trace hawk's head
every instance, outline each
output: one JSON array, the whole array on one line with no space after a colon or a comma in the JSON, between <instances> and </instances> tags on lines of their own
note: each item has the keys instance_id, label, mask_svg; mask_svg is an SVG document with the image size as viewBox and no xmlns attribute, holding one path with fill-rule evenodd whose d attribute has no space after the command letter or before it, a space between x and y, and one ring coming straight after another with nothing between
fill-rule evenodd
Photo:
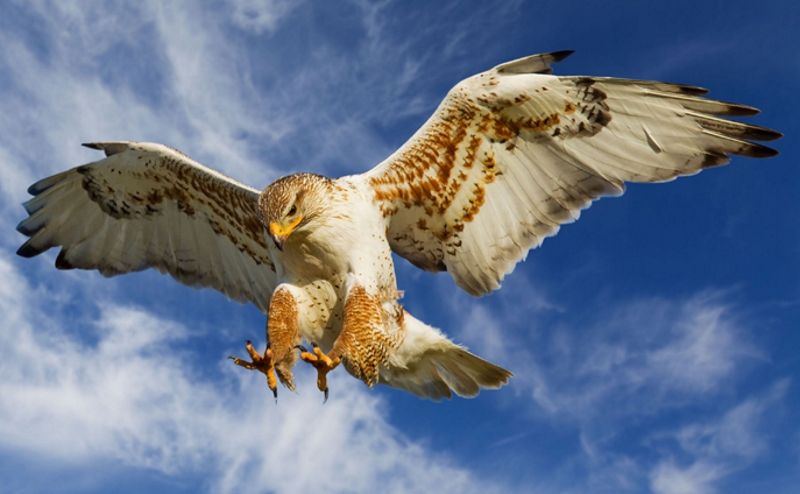
<instances>
[{"instance_id":1,"label":"hawk's head","mask_svg":"<svg viewBox=\"0 0 800 494\"><path fill-rule=\"evenodd\" d=\"M326 201L331 185L331 180L319 175L308 173L301 173L287 176L280 179L265 188L260 196L259 203L261 219L263 223L279 250L283 250L284 243L291 234L306 229L322 216L326 209Z\"/></svg>"}]
</instances>

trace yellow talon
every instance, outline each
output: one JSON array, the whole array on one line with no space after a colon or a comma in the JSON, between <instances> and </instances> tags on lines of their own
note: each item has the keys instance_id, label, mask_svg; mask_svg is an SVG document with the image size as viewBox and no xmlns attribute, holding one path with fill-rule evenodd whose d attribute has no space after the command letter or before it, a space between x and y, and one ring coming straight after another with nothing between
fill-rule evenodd
<instances>
[{"instance_id":1,"label":"yellow talon","mask_svg":"<svg viewBox=\"0 0 800 494\"><path fill-rule=\"evenodd\" d=\"M250 340L247 340L246 349L250 356L252 362L248 362L233 356L228 357L236 364L250 370L258 370L266 375L268 387L272 391L277 403L277 379L274 368L273 353L268 343L263 356L256 352Z\"/></svg>"},{"instance_id":2,"label":"yellow talon","mask_svg":"<svg viewBox=\"0 0 800 494\"><path fill-rule=\"evenodd\" d=\"M308 351L305 347L299 345L295 347L301 350L300 357L302 360L312 365L318 372L317 384L319 390L324 392L324 401L327 401L329 393L327 382L327 374L339 365L342 360L338 357L330 357L321 351L318 345L312 343L313 353Z\"/></svg>"}]
</instances>

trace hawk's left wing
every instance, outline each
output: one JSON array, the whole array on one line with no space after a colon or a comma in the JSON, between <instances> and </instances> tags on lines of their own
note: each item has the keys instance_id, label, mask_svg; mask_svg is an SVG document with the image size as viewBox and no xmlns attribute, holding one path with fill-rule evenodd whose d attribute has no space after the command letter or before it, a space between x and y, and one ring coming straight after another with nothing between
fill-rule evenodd
<instances>
[{"instance_id":1,"label":"hawk's left wing","mask_svg":"<svg viewBox=\"0 0 800 494\"><path fill-rule=\"evenodd\" d=\"M18 230L31 238L17 251L23 257L33 257L53 247L61 248L55 264L60 269L96 269L106 276L128 273L152 267L186 285L212 287L230 298L243 302L250 301L266 314L276 282L276 274L258 215L259 192L199 164L178 151L160 144L127 142L91 143L86 146L105 151L107 158L43 179L30 187L29 192L35 196L24 205L30 217L19 223Z\"/></svg>"},{"instance_id":2,"label":"hawk's left wing","mask_svg":"<svg viewBox=\"0 0 800 494\"><path fill-rule=\"evenodd\" d=\"M750 141L769 141L781 137L780 132L718 117L755 115L759 110L746 106L701 98L707 91L697 87L649 81L588 77L550 77L550 64L566 57L571 52L559 52L512 61L465 80L452 89L428 122L399 150L374 169L358 177L373 189L375 201L389 220L388 239L393 251L428 271L448 270L460 287L475 296L492 292L528 251L558 231L560 225L577 219L581 210L601 196L622 194L625 182L660 182L729 162L729 154L757 157L773 156L778 152Z\"/></svg>"}]
</instances>

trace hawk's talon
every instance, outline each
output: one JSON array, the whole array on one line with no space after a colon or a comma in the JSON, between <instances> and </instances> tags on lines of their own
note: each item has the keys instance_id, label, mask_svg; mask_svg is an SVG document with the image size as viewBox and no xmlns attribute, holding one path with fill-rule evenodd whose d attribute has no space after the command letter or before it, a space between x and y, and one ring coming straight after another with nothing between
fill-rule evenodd
<instances>
[{"instance_id":1,"label":"hawk's talon","mask_svg":"<svg viewBox=\"0 0 800 494\"><path fill-rule=\"evenodd\" d=\"M324 402L327 402L329 391L327 383L327 374L339 365L342 360L338 357L330 357L323 352L317 344L312 342L312 352L309 352L306 348L301 345L294 346L301 351L300 358L304 361L312 365L318 372L317 384L319 390L324 392Z\"/></svg>"},{"instance_id":2,"label":"hawk's talon","mask_svg":"<svg viewBox=\"0 0 800 494\"><path fill-rule=\"evenodd\" d=\"M272 392L277 404L277 378L274 367L273 353L268 342L263 356L256 351L253 346L251 341L247 340L246 349L252 361L248 362L233 356L228 357L236 364L249 370L258 370L266 375L267 383L269 388Z\"/></svg>"}]
</instances>

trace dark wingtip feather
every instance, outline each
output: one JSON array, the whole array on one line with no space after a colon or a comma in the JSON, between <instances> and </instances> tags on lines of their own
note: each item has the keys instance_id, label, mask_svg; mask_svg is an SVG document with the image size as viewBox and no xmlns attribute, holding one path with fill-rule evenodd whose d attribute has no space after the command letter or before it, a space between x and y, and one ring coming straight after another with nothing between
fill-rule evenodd
<instances>
[{"instance_id":1,"label":"dark wingtip feather","mask_svg":"<svg viewBox=\"0 0 800 494\"><path fill-rule=\"evenodd\" d=\"M742 122L709 116L699 113L694 114L696 122L700 124L703 128L728 137L749 141L772 141L782 138L783 134L771 129Z\"/></svg>"},{"instance_id":2,"label":"dark wingtip feather","mask_svg":"<svg viewBox=\"0 0 800 494\"><path fill-rule=\"evenodd\" d=\"M629 80L625 79L626 81L647 86L654 86L663 91L680 94L688 96L702 96L707 94L711 91L703 87L671 82L664 82L645 80Z\"/></svg>"},{"instance_id":3,"label":"dark wingtip feather","mask_svg":"<svg viewBox=\"0 0 800 494\"><path fill-rule=\"evenodd\" d=\"M43 251L32 246L30 241L26 241L16 252L16 254L22 257L29 258L35 257L37 255L43 252Z\"/></svg>"},{"instance_id":4,"label":"dark wingtip feather","mask_svg":"<svg viewBox=\"0 0 800 494\"><path fill-rule=\"evenodd\" d=\"M772 148L758 144L748 142L733 154L755 158L767 158L776 156L780 153Z\"/></svg>"},{"instance_id":5,"label":"dark wingtip feather","mask_svg":"<svg viewBox=\"0 0 800 494\"><path fill-rule=\"evenodd\" d=\"M551 64L559 62L573 53L575 50L563 50L555 52L538 54L525 57L500 64L493 68L499 73L518 74L528 73L547 74L552 74Z\"/></svg>"},{"instance_id":6,"label":"dark wingtip feather","mask_svg":"<svg viewBox=\"0 0 800 494\"><path fill-rule=\"evenodd\" d=\"M702 87L682 84L676 84L682 94L693 96L701 96L709 93L708 89Z\"/></svg>"},{"instance_id":7,"label":"dark wingtip feather","mask_svg":"<svg viewBox=\"0 0 800 494\"><path fill-rule=\"evenodd\" d=\"M27 190L28 194L35 196L43 192L52 187L61 181L63 174L58 174L40 180L31 185Z\"/></svg>"},{"instance_id":8,"label":"dark wingtip feather","mask_svg":"<svg viewBox=\"0 0 800 494\"><path fill-rule=\"evenodd\" d=\"M575 50L560 50L562 51L553 52L549 54L552 58L554 63L560 62L575 52Z\"/></svg>"},{"instance_id":9,"label":"dark wingtip feather","mask_svg":"<svg viewBox=\"0 0 800 494\"><path fill-rule=\"evenodd\" d=\"M729 116L743 116L741 117L758 115L761 111L757 108L742 104L732 103L725 101L718 101L727 105L724 112L715 113L715 114Z\"/></svg>"},{"instance_id":10,"label":"dark wingtip feather","mask_svg":"<svg viewBox=\"0 0 800 494\"><path fill-rule=\"evenodd\" d=\"M66 260L66 252L63 248L59 253L55 262L55 267L60 270L66 270L75 269L75 266L70 263L70 262Z\"/></svg>"},{"instance_id":11,"label":"dark wingtip feather","mask_svg":"<svg viewBox=\"0 0 800 494\"><path fill-rule=\"evenodd\" d=\"M769 147L761 145L754 145L754 149L755 153L751 154L752 157L759 158L767 158L776 156L780 154L779 151Z\"/></svg>"},{"instance_id":12,"label":"dark wingtip feather","mask_svg":"<svg viewBox=\"0 0 800 494\"><path fill-rule=\"evenodd\" d=\"M774 129L769 129L765 128L765 130L771 131L771 135L775 136L774 137L761 139L761 140L768 141L776 140L781 138L784 137L784 134L778 131L772 130Z\"/></svg>"},{"instance_id":13,"label":"dark wingtip feather","mask_svg":"<svg viewBox=\"0 0 800 494\"><path fill-rule=\"evenodd\" d=\"M707 152L703 161L701 165L702 168L709 168L724 165L730 162L730 157L729 157L723 153L712 151Z\"/></svg>"},{"instance_id":14,"label":"dark wingtip feather","mask_svg":"<svg viewBox=\"0 0 800 494\"><path fill-rule=\"evenodd\" d=\"M752 125L747 127L746 132L743 137L750 140L761 141L773 141L782 138L784 134L769 128Z\"/></svg>"},{"instance_id":15,"label":"dark wingtip feather","mask_svg":"<svg viewBox=\"0 0 800 494\"><path fill-rule=\"evenodd\" d=\"M98 150L102 150L106 156L111 156L125 151L130 148L131 143L127 142L98 142L94 143L83 143L82 146L89 148Z\"/></svg>"},{"instance_id":16,"label":"dark wingtip feather","mask_svg":"<svg viewBox=\"0 0 800 494\"><path fill-rule=\"evenodd\" d=\"M17 224L16 230L29 238L39 231L42 227L40 226L36 228L31 228L28 222L29 217Z\"/></svg>"}]
</instances>

